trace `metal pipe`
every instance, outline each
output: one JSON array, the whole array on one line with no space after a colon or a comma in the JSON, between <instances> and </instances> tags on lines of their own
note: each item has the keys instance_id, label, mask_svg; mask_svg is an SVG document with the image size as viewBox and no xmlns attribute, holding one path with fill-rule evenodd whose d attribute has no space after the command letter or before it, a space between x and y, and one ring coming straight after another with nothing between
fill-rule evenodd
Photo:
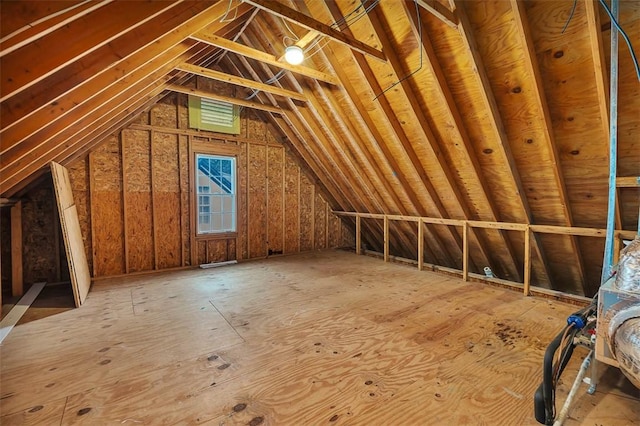
<instances>
[{"instance_id":1,"label":"metal pipe","mask_svg":"<svg viewBox=\"0 0 640 426\"><path fill-rule=\"evenodd\" d=\"M553 424L555 426L561 426L568 415L570 406L582 382L588 368L591 362L593 354L593 350L591 350L583 361L577 376L570 391L564 404L557 418Z\"/></svg>"},{"instance_id":2,"label":"metal pipe","mask_svg":"<svg viewBox=\"0 0 640 426\"><path fill-rule=\"evenodd\" d=\"M618 82L618 31L615 25L611 24L611 53L610 76L610 135L609 158L609 188L607 222L607 228L602 271L601 284L604 284L611 274L613 263L613 245L615 225L615 210L616 188L617 162L617 124ZM612 0L611 11L616 20L618 20L618 0Z\"/></svg>"}]
</instances>

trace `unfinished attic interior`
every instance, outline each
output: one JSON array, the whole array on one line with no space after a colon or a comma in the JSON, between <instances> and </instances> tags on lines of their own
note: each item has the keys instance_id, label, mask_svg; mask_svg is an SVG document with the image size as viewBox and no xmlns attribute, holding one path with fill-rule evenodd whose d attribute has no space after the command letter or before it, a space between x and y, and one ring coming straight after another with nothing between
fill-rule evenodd
<instances>
[{"instance_id":1,"label":"unfinished attic interior","mask_svg":"<svg viewBox=\"0 0 640 426\"><path fill-rule=\"evenodd\" d=\"M2 318L0 325L0 424L200 424L299 425L314 424L423 425L640 424L640 68L640 2L629 0L428 0L4 1L0 2L0 255Z\"/></svg>"}]
</instances>

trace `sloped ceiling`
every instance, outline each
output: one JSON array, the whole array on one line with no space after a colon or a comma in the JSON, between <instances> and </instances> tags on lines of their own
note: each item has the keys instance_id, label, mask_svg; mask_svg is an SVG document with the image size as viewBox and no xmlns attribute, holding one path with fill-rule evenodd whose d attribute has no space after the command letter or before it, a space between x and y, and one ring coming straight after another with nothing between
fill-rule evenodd
<instances>
[{"instance_id":1,"label":"sloped ceiling","mask_svg":"<svg viewBox=\"0 0 640 426\"><path fill-rule=\"evenodd\" d=\"M193 92L189 81L194 73L237 85L237 102L258 109L313 172L336 210L535 224L604 228L606 224L609 151L608 79L610 19L594 0L579 0L564 32L574 1L512 1L354 0L125 2L106 1L2 1L1 6L1 141L0 180L2 197L14 197L43 172L51 160L67 164L84 155L111 134L128 125L139 114L172 91ZM599 283L603 239L538 234L532 239L534 284L580 294L593 294ZM633 179L640 175L640 86L627 50L621 45L618 120L618 175L632 186L618 188L617 229L637 230L639 195ZM523 234L496 230L473 230L470 239L472 269L478 271L488 265L501 277L522 282ZM453 227L431 225L426 228L426 262L461 268L461 232ZM391 243L393 254L415 258L416 226L394 222ZM636 46L640 44L640 2L621 1L620 22ZM286 45L296 43L308 51L302 66L289 66L280 61ZM364 223L365 237L374 249L382 245L382 223L370 219Z\"/></svg>"}]
</instances>

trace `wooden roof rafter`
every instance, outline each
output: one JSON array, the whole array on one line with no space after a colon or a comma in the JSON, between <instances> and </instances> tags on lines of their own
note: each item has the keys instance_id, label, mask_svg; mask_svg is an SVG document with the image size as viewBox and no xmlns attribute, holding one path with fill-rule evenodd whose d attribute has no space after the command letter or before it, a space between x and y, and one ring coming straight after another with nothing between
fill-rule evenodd
<instances>
[{"instance_id":1,"label":"wooden roof rafter","mask_svg":"<svg viewBox=\"0 0 640 426\"><path fill-rule=\"evenodd\" d=\"M151 65L167 58L166 52L175 46L180 45L189 34L209 24L213 20L218 20L224 11L220 6L203 9L200 13L185 21L181 21L185 15L172 16L169 21L163 21L163 25L154 25L153 31L149 30L145 32L145 39L141 41L145 48L132 51L129 43L139 39L128 35L106 47L104 53L102 50L94 52L109 62L109 66L98 70L92 68L77 70L71 66L69 72L75 85L69 86L52 82L45 87L34 90L28 97L26 92L1 105L4 125L0 132L1 153L5 154L8 148L32 136L58 120L62 119L69 125L73 124L74 113L94 103L101 97L108 99L116 95L124 83L131 83L134 75L144 75L144 70L149 70ZM191 16L194 10L187 7L183 12ZM188 43L184 46L190 46L194 43ZM239 12L244 13L249 9Z\"/></svg>"},{"instance_id":2,"label":"wooden roof rafter","mask_svg":"<svg viewBox=\"0 0 640 426\"><path fill-rule=\"evenodd\" d=\"M410 112L414 114L417 131L416 135L430 151L431 158L438 160L434 162L445 178L447 186L453 196L453 198L462 211L465 219L472 219L473 215L466 203L453 177L451 170L445 162L437 141L426 116L419 103L409 79L402 79L407 74L394 49L392 42L385 33L383 21L385 18L379 10L373 9L368 16L374 29L382 43L384 49L389 52L387 56L392 69L393 76L399 83L400 92L411 107ZM497 265L490 255L483 234L472 229L470 234L474 237L479 249L478 255L483 258L483 263L488 264L494 271L498 271ZM385 96L380 96L379 99Z\"/></svg>"},{"instance_id":3,"label":"wooden roof rafter","mask_svg":"<svg viewBox=\"0 0 640 426\"><path fill-rule=\"evenodd\" d=\"M440 200L434 187L426 173L408 137L386 97L382 96L377 101L386 119L386 123L390 126L402 151L407 163L425 188L429 203L433 206L441 217L447 217L448 213ZM379 93L383 90L375 78L375 74L363 55L358 52L351 52L353 57L356 62L361 73L362 81L367 83L372 93ZM450 238L450 242L457 246L462 252L462 238L452 227L446 227L444 234ZM456 266L456 256L450 244L441 244L450 266ZM336 4L331 2L325 5L328 12L337 20L341 18L341 13ZM426 214L424 203L418 200L418 194L414 194L414 201L421 214ZM440 230L427 223L427 227L434 236L439 235ZM396 174L406 181L399 163L395 169ZM396 157L387 150L387 155L390 159ZM343 84L349 79L343 78ZM407 188L414 188L411 184ZM351 32L347 28L346 33ZM334 64L335 69L339 67ZM436 236L436 241L440 240ZM383 143L382 147L386 147Z\"/></svg>"},{"instance_id":4,"label":"wooden roof rafter","mask_svg":"<svg viewBox=\"0 0 640 426\"><path fill-rule=\"evenodd\" d=\"M0 66L5 77L1 80L0 89L0 102L3 102L20 92L24 91L68 65L79 60L95 50L107 45L121 36L152 21L156 18L166 14L176 7L177 3L154 3L148 4L136 2L127 6L127 13L123 14L121 5L116 3L110 3L92 12L93 18L110 24L98 33L82 22L74 22L66 25L53 32L44 36L36 43L24 48L16 50L0 58ZM48 54L52 46L64 46L64 49L58 49L55 55Z\"/></svg>"},{"instance_id":5,"label":"wooden roof rafter","mask_svg":"<svg viewBox=\"0 0 640 426\"><path fill-rule=\"evenodd\" d=\"M162 25L154 26L154 31L147 31L139 44L150 43L147 48L133 49L126 44L137 37L136 33L127 34L102 49L107 49L107 58L114 57L118 59L107 68L87 76L83 74L94 70L88 68L73 74L71 79L86 78L68 90L61 86L51 85L49 91L35 92L27 99L22 99L24 92L18 95L18 99L2 102L4 120L24 114L19 120L20 124L0 129L2 151L0 181L2 192L13 191L12 187L22 179L22 187L33 179L32 175L51 160L50 156L56 155L63 149L79 149L82 138L77 138L70 142L63 143L64 138L76 131L80 122L93 123L106 120L105 112L110 110L122 93L127 93L128 87L134 87L144 79L153 78L166 74L173 68L174 58L188 51L194 44L181 42L191 34L220 19L227 5L218 4L210 6L203 2L197 5L185 4L180 14L170 14L168 21L162 14ZM241 6L240 15L252 10L248 5ZM57 142L53 147L47 146L54 137ZM218 22L220 31L227 24ZM76 115L80 109L83 113L82 118ZM13 107L16 101L20 106ZM27 108L34 108L30 113ZM95 85L102 89L96 90Z\"/></svg>"},{"instance_id":6,"label":"wooden roof rafter","mask_svg":"<svg viewBox=\"0 0 640 426\"><path fill-rule=\"evenodd\" d=\"M323 133L315 122L314 118L306 108L299 108L293 103L291 99L285 99L288 104L289 110L285 115L293 124L298 130L304 129L306 134L306 138L302 138L303 141L314 141L311 143L307 142L305 146L313 155L318 163L322 165L331 164L333 168L331 172L325 171L329 176L334 176L342 182L350 182L344 171L344 166L340 167L333 160L327 148L329 143L324 139ZM350 189L358 196L345 198L350 199L354 198L358 202L353 207L369 211L375 210L361 191L361 187L352 185ZM259 78L257 73L243 56L236 57L243 65L253 78ZM370 230L375 238L379 240L382 238L382 228L376 223ZM336 187L341 188L336 181ZM273 76L266 74L270 78ZM265 70L267 73L271 70Z\"/></svg>"},{"instance_id":7,"label":"wooden roof rafter","mask_svg":"<svg viewBox=\"0 0 640 426\"><path fill-rule=\"evenodd\" d=\"M68 156L60 158L60 162L67 163L86 156L108 136L116 133L121 129L129 125L138 118L140 114L147 110L165 96L167 85L183 85L192 77L187 73L174 73L172 76L170 71L164 77L170 79L160 85L155 86L157 82L153 82L149 87L148 97L138 95L134 95L135 100L131 104L131 108L127 108L123 106L112 111L113 118L107 121L108 127L104 126L86 136L86 141L81 150L74 152ZM187 53L186 59L197 63L207 58L211 53L211 47L196 46ZM168 63L166 67L171 68Z\"/></svg>"},{"instance_id":8,"label":"wooden roof rafter","mask_svg":"<svg viewBox=\"0 0 640 426\"><path fill-rule=\"evenodd\" d=\"M19 161L13 160L3 167L2 182L4 192L12 188L21 180L28 183L30 179L24 179L23 175L31 175L50 161L56 161L63 164L64 153L80 149L85 141L85 137L91 128L91 123L102 122L109 123L113 114L116 114L126 108L132 100L144 97L145 90L149 90L149 82L152 81L155 87L161 92L170 78L167 74L171 71L172 67L171 62L156 66L160 66L126 87L119 86L120 90L108 99L103 99L84 115L75 121L74 126L57 126L54 134L50 134L47 138L35 140L35 146L20 144ZM182 61L192 56L188 49L177 48L166 53L170 55L177 55L177 61ZM54 138L58 140L56 144L48 143ZM12 159L5 157L5 162Z\"/></svg>"},{"instance_id":9,"label":"wooden roof rafter","mask_svg":"<svg viewBox=\"0 0 640 426\"><path fill-rule=\"evenodd\" d=\"M382 201L370 191L371 185L363 180L369 178L358 172L354 163L347 153L334 149L336 135L324 124L321 114L315 106L311 99L308 99L307 106L302 108L296 108L295 105L290 105L301 124L306 128L314 143L309 144L309 148L324 162L329 162L335 167L334 171L340 182L349 182L349 188L367 211L379 211L382 207ZM376 222L372 230L378 239L382 239L382 227ZM274 77L271 70L261 63L257 63L268 78ZM409 243L405 239L404 244ZM293 103L288 99L289 104ZM298 90L303 89L298 86Z\"/></svg>"},{"instance_id":10,"label":"wooden roof rafter","mask_svg":"<svg viewBox=\"0 0 640 426\"><path fill-rule=\"evenodd\" d=\"M357 115L362 121L364 125L364 133L367 137L367 142L362 144L369 161L372 165L378 163L388 166L389 170L387 176L380 174L385 182L392 177L398 179L401 184L395 186L402 190L409 203L408 209L400 200L391 187L386 190L391 194L403 215L411 215L415 212L426 212L422 208L417 196L413 190L413 186L409 184L394 156L389 150L385 139L378 130L377 125L369 114L361 98L351 83L343 68L343 64L338 60L330 46L326 46L320 55L328 61L333 71L339 78L342 84L341 88L346 94L345 101L350 103L351 109L345 116ZM433 229L431 225L427 223L428 237L436 242L436 246L439 252L444 246L438 235ZM442 251L436 261L431 263L441 262L445 264L454 264L447 251ZM435 261L436 257L430 246L427 246L428 254ZM373 158L369 150L370 148L377 153L377 159ZM336 103L333 96L327 96L330 102ZM358 135L362 132L354 129L351 133ZM338 109L338 105L333 107Z\"/></svg>"},{"instance_id":11,"label":"wooden roof rafter","mask_svg":"<svg viewBox=\"0 0 640 426\"><path fill-rule=\"evenodd\" d=\"M410 22L413 33L418 43L419 49L423 49L424 63L429 71L436 79L436 87L447 110L450 119L463 144L462 154L466 161L471 166L472 178L479 183L481 189L480 194L489 211L489 221L500 221L500 213L496 203L491 195L470 139L454 98L451 92L447 81L426 31L418 31L419 26L424 24L417 21L422 16L415 16L415 9L404 2L402 4ZM511 260L515 279L522 282L522 274L519 268L519 263L515 251L507 235L507 231L498 230L499 236Z\"/></svg>"},{"instance_id":12,"label":"wooden roof rafter","mask_svg":"<svg viewBox=\"0 0 640 426\"><path fill-rule=\"evenodd\" d=\"M303 142L307 137L301 132L306 131L301 124L297 122L293 114L285 112L279 116L269 115L274 123L282 130L286 128L290 129L290 132L285 132L291 143L298 142L297 146L293 145L322 182L324 186L331 194L334 199L342 206L347 206L354 207L350 200L342 191L333 178L333 176L312 150L308 149ZM255 97L259 100L264 96L269 101L263 103L277 107L281 107L279 103L273 95L267 92L261 92ZM248 74L255 78L259 78L257 74L251 69L246 59L240 56L235 59L242 64ZM242 74L240 66L234 62L232 58L226 56L225 61L237 74ZM295 138L290 137L293 134Z\"/></svg>"},{"instance_id":13,"label":"wooden roof rafter","mask_svg":"<svg viewBox=\"0 0 640 426\"><path fill-rule=\"evenodd\" d=\"M507 165L512 182L516 190L517 199L526 216L526 223L533 224L532 212L525 194L526 194L509 142L502 118L484 65L470 24L463 5L459 0L455 0L457 13L460 20L458 27L459 32L473 65L480 90L481 98L487 110L491 125L502 149L497 153L503 157L503 163ZM550 271L539 234L533 233L533 247L543 267L546 276L553 287L553 276Z\"/></svg>"},{"instance_id":14,"label":"wooden roof rafter","mask_svg":"<svg viewBox=\"0 0 640 426\"><path fill-rule=\"evenodd\" d=\"M266 84L261 82L244 78L199 66L187 63L182 63L175 68L175 69L214 80L262 91L271 93L280 96L305 102L306 98L302 94L273 85Z\"/></svg>"},{"instance_id":15,"label":"wooden roof rafter","mask_svg":"<svg viewBox=\"0 0 640 426\"><path fill-rule=\"evenodd\" d=\"M533 81L535 99L542 118L542 127L551 158L550 162L553 167L553 171L566 225L573 226L573 220L568 196L556 143L553 131L553 125L545 93L539 66L529 27L524 4L517 0L509 0L513 11L518 35L523 46L525 67ZM572 249L582 287L585 294L589 293L586 282L585 268L577 236L569 236Z\"/></svg>"},{"instance_id":16,"label":"wooden roof rafter","mask_svg":"<svg viewBox=\"0 0 640 426\"><path fill-rule=\"evenodd\" d=\"M598 1L590 0L584 0L591 48L594 68L594 74L597 90L598 102L603 132L608 142L610 130L609 111L609 85L607 71L607 62L605 60ZM616 207L615 218L616 228L622 229L622 224L620 202L620 192L616 189L615 209Z\"/></svg>"},{"instance_id":17,"label":"wooden roof rafter","mask_svg":"<svg viewBox=\"0 0 640 426\"><path fill-rule=\"evenodd\" d=\"M190 38L221 48L233 53L243 55L252 59L262 62L302 75L334 85L338 85L339 81L335 77L328 74L305 66L288 64L287 62L278 60L275 56L260 50L254 49L246 45L240 44L215 35L208 34L203 32L199 32Z\"/></svg>"},{"instance_id":18,"label":"wooden roof rafter","mask_svg":"<svg viewBox=\"0 0 640 426\"><path fill-rule=\"evenodd\" d=\"M244 22L237 32L230 40L235 42L246 29L251 23L258 13L260 9L253 9L248 18ZM218 58L216 58L214 63L217 65L228 52L229 51L223 51Z\"/></svg>"},{"instance_id":19,"label":"wooden roof rafter","mask_svg":"<svg viewBox=\"0 0 640 426\"><path fill-rule=\"evenodd\" d=\"M315 31L333 40L361 53L382 61L386 61L385 55L382 51L370 46L343 33L294 9L272 0L244 0L245 2L289 21L309 30Z\"/></svg>"},{"instance_id":20,"label":"wooden roof rafter","mask_svg":"<svg viewBox=\"0 0 640 426\"><path fill-rule=\"evenodd\" d=\"M392 211L397 208L385 201L385 196L393 198L388 190L388 185L375 164L369 161L361 148L362 144L354 139L358 133L347 131L343 132L343 136L336 134L331 127L322 127L328 137L329 144L328 149L332 149L332 158L339 156L352 175L352 180L358 180L360 175L363 182L358 182L367 192L367 197L371 199L379 198L378 202L384 207L384 211ZM348 117L351 113L339 112L333 108L323 108L316 94L323 91L318 87L316 91L302 85L292 76L288 76L290 84L298 90L305 94L311 111L319 123L335 123L340 127L347 129L346 120L342 117ZM405 247L410 243L402 234L403 243ZM271 46L276 40L266 40ZM395 205L401 205L398 199L394 199ZM371 192L368 188L377 188L376 192ZM264 71L268 72L266 68L262 65ZM340 149L333 149L336 145ZM261 48L267 48L264 44ZM373 170L372 174L367 170ZM339 107L333 104L337 109Z\"/></svg>"},{"instance_id":21,"label":"wooden roof rafter","mask_svg":"<svg viewBox=\"0 0 640 426\"><path fill-rule=\"evenodd\" d=\"M35 16L19 16L18 10L6 11L8 3L3 4L4 13L10 16L15 25L19 25L20 20L25 24L20 28L15 28L10 34L4 35L0 41L0 57L37 40L64 26L69 24L114 1L115 0L103 0L99 1L84 1L67 8L50 13L34 20ZM57 3L49 2L51 6L56 7ZM25 18L29 20L28 24L25 20Z\"/></svg>"},{"instance_id":22,"label":"wooden roof rafter","mask_svg":"<svg viewBox=\"0 0 640 426\"><path fill-rule=\"evenodd\" d=\"M420 7L432 14L452 28L456 28L459 22L458 17L455 11L450 10L436 0L414 0Z\"/></svg>"}]
</instances>

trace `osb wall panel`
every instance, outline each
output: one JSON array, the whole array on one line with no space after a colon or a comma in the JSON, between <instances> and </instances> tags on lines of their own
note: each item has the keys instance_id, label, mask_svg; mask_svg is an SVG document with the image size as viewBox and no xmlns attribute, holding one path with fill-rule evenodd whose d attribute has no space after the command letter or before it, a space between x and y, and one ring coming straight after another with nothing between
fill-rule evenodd
<instances>
[{"instance_id":1,"label":"osb wall panel","mask_svg":"<svg viewBox=\"0 0 640 426\"><path fill-rule=\"evenodd\" d=\"M248 171L249 175L248 186L248 217L249 227L248 232L249 258L255 258L262 257L267 255L267 244L265 231L267 224L266 197L266 191L267 187L266 182L267 167L266 156L266 146L255 144L249 144L248 149Z\"/></svg>"},{"instance_id":2,"label":"osb wall panel","mask_svg":"<svg viewBox=\"0 0 640 426\"><path fill-rule=\"evenodd\" d=\"M315 210L314 215L315 215L314 222L314 249L320 249L327 248L327 242L326 227L327 223L326 204L317 190L314 194L314 206Z\"/></svg>"},{"instance_id":3,"label":"osb wall panel","mask_svg":"<svg viewBox=\"0 0 640 426\"><path fill-rule=\"evenodd\" d=\"M152 219L151 177L150 152L150 132L137 130L123 130L121 137L124 154L122 158L124 173L124 195L126 202L124 213L126 221L126 236L128 267L128 272L135 272L153 269L154 261Z\"/></svg>"},{"instance_id":4,"label":"osb wall panel","mask_svg":"<svg viewBox=\"0 0 640 426\"><path fill-rule=\"evenodd\" d=\"M341 224L341 220L336 216L332 214L327 215L329 223L328 224L328 247L337 247L341 246L341 237L342 239L341 232L342 229Z\"/></svg>"},{"instance_id":5,"label":"osb wall panel","mask_svg":"<svg viewBox=\"0 0 640 426\"><path fill-rule=\"evenodd\" d=\"M266 123L259 119L253 111L247 111L245 123L246 121L246 137L249 139L259 141L266 141L267 130Z\"/></svg>"},{"instance_id":6,"label":"osb wall panel","mask_svg":"<svg viewBox=\"0 0 640 426\"><path fill-rule=\"evenodd\" d=\"M94 276L104 276L121 274L125 272L123 207L122 196L122 174L120 145L117 137L111 137L89 156L90 166L91 192L90 197L92 221L93 236Z\"/></svg>"},{"instance_id":7,"label":"osb wall panel","mask_svg":"<svg viewBox=\"0 0 640 426\"><path fill-rule=\"evenodd\" d=\"M197 264L202 264L209 263L207 260L207 241L198 241L196 245L197 255L197 259L196 257Z\"/></svg>"},{"instance_id":8,"label":"osb wall panel","mask_svg":"<svg viewBox=\"0 0 640 426\"><path fill-rule=\"evenodd\" d=\"M191 225L189 219L190 215L189 202L189 171L188 140L187 136L179 135L179 143L178 148L179 164L178 171L180 174L179 183L180 181L180 208L181 230L183 258L182 260L184 265L190 265L191 253L190 235L191 229Z\"/></svg>"},{"instance_id":9,"label":"osb wall panel","mask_svg":"<svg viewBox=\"0 0 640 426\"><path fill-rule=\"evenodd\" d=\"M284 248L283 222L284 208L284 196L283 192L284 186L284 148L276 146L267 146L267 192L268 199L267 203L268 211L267 217L268 221L268 231L267 242L269 251L282 253Z\"/></svg>"},{"instance_id":10,"label":"osb wall panel","mask_svg":"<svg viewBox=\"0 0 640 426\"><path fill-rule=\"evenodd\" d=\"M299 218L300 214L299 201L300 177L300 169L291 156L286 154L285 175L285 236L284 253L294 253L300 250Z\"/></svg>"},{"instance_id":11,"label":"osb wall panel","mask_svg":"<svg viewBox=\"0 0 640 426\"><path fill-rule=\"evenodd\" d=\"M68 168L73 194L74 200L78 214L79 222L85 248L85 251L90 271L93 271L92 242L91 228L89 178L88 158L77 161Z\"/></svg>"},{"instance_id":12,"label":"osb wall panel","mask_svg":"<svg viewBox=\"0 0 640 426\"><path fill-rule=\"evenodd\" d=\"M213 263L227 261L229 252L229 239L224 239L222 240L210 240L206 242L208 244L207 255L207 263Z\"/></svg>"},{"instance_id":13,"label":"osb wall panel","mask_svg":"<svg viewBox=\"0 0 640 426\"><path fill-rule=\"evenodd\" d=\"M237 158L237 183L238 187L237 206L238 211L237 216L238 239L237 244L238 255L240 259L248 259L248 240L247 236L248 216L248 210L247 206L248 196L247 186L248 168L248 159L247 155L248 143L242 143Z\"/></svg>"},{"instance_id":14,"label":"osb wall panel","mask_svg":"<svg viewBox=\"0 0 640 426\"><path fill-rule=\"evenodd\" d=\"M352 227L343 221L339 221L341 222L341 241L338 247L355 247L355 225Z\"/></svg>"},{"instance_id":15,"label":"osb wall panel","mask_svg":"<svg viewBox=\"0 0 640 426\"><path fill-rule=\"evenodd\" d=\"M152 146L153 196L156 230L155 236L157 259L157 269L163 269L181 266L182 257L181 242L181 229L180 204L180 177L178 155L178 135L153 132ZM174 105L170 110L173 114L166 114L176 118L176 109Z\"/></svg>"},{"instance_id":16,"label":"osb wall panel","mask_svg":"<svg viewBox=\"0 0 640 426\"><path fill-rule=\"evenodd\" d=\"M253 111L245 110L242 115L243 131L238 140L237 167L237 237L226 239L199 237L192 247L193 232L191 228L193 195L191 191L190 143L197 141L215 144L235 137L204 132L194 133L188 127L187 95L172 95L167 97L139 117L132 126L107 139L90 156L71 165L70 172L88 258L95 277L184 266L229 260L267 257L269 248L276 253L288 253L343 245L344 235L340 220L331 214L327 223L327 203L313 184L300 170L295 159L279 142L271 126L267 125ZM200 88L215 87L212 83L199 81Z\"/></svg>"},{"instance_id":17,"label":"osb wall panel","mask_svg":"<svg viewBox=\"0 0 640 426\"><path fill-rule=\"evenodd\" d=\"M308 251L314 249L314 243L313 239L314 235L314 188L304 173L300 173L300 217L299 221L300 225L300 251Z\"/></svg>"},{"instance_id":18,"label":"osb wall panel","mask_svg":"<svg viewBox=\"0 0 640 426\"><path fill-rule=\"evenodd\" d=\"M150 124L155 126L169 128L177 128L178 124L178 111L176 107L176 95L166 97L162 102L156 104L150 109L149 114Z\"/></svg>"}]
</instances>

